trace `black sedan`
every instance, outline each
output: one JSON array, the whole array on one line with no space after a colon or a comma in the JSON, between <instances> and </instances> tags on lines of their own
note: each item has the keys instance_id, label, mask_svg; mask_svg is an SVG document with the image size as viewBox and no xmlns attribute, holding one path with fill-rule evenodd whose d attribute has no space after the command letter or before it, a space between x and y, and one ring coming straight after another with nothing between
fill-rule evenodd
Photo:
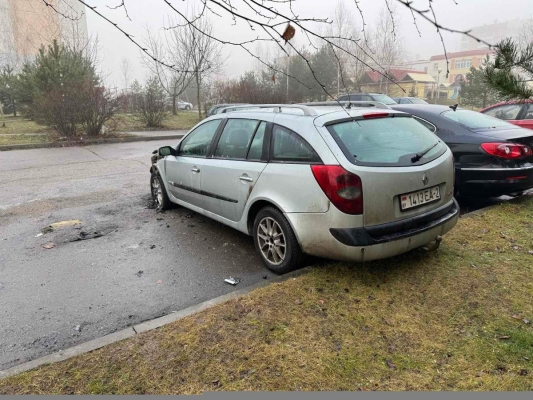
<instances>
[{"instance_id":1,"label":"black sedan","mask_svg":"<svg viewBox=\"0 0 533 400\"><path fill-rule=\"evenodd\" d=\"M533 188L533 132L498 119L477 112L454 107L435 105L397 105L390 108L411 114L421 123L433 132L449 146L455 158L456 193L462 196L485 196L518 195L529 189Z\"/></svg>"}]
</instances>

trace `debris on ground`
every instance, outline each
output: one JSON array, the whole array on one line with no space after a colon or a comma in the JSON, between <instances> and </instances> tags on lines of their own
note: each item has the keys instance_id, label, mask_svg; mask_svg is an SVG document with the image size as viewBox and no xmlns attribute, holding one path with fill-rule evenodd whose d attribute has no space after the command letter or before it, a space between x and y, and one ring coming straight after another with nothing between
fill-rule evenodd
<instances>
[{"instance_id":1,"label":"debris on ground","mask_svg":"<svg viewBox=\"0 0 533 400\"><path fill-rule=\"evenodd\" d=\"M81 325L76 325L77 326L73 329L77 332L81 332Z\"/></svg>"},{"instance_id":2,"label":"debris on ground","mask_svg":"<svg viewBox=\"0 0 533 400\"><path fill-rule=\"evenodd\" d=\"M76 237L68 241L73 242L94 239L104 236L104 233L97 231L93 232L89 232L81 231Z\"/></svg>"},{"instance_id":3,"label":"debris on ground","mask_svg":"<svg viewBox=\"0 0 533 400\"><path fill-rule=\"evenodd\" d=\"M37 238L43 236L43 233L42 232L34 236L35 237Z\"/></svg>"},{"instance_id":4,"label":"debris on ground","mask_svg":"<svg viewBox=\"0 0 533 400\"><path fill-rule=\"evenodd\" d=\"M186 215L186 218L192 218L193 216L192 212L191 214Z\"/></svg>"},{"instance_id":5,"label":"debris on ground","mask_svg":"<svg viewBox=\"0 0 533 400\"><path fill-rule=\"evenodd\" d=\"M55 244L51 242L47 243L42 246L44 249L51 249L55 247Z\"/></svg>"},{"instance_id":6,"label":"debris on ground","mask_svg":"<svg viewBox=\"0 0 533 400\"><path fill-rule=\"evenodd\" d=\"M264 274L263 279L267 280L265 279L268 279L268 277L269 276L265 275Z\"/></svg>"},{"instance_id":7,"label":"debris on ground","mask_svg":"<svg viewBox=\"0 0 533 400\"><path fill-rule=\"evenodd\" d=\"M163 282L162 280L159 280L155 283L160 284L164 283Z\"/></svg>"},{"instance_id":8,"label":"debris on ground","mask_svg":"<svg viewBox=\"0 0 533 400\"><path fill-rule=\"evenodd\" d=\"M79 220L66 220L64 221L56 222L49 225L42 229L42 233L44 234L52 232L55 230L66 227L70 227L78 225L81 225L82 222Z\"/></svg>"},{"instance_id":9,"label":"debris on ground","mask_svg":"<svg viewBox=\"0 0 533 400\"><path fill-rule=\"evenodd\" d=\"M144 273L144 271L140 270L135 274L139 277L141 277Z\"/></svg>"},{"instance_id":10,"label":"debris on ground","mask_svg":"<svg viewBox=\"0 0 533 400\"><path fill-rule=\"evenodd\" d=\"M155 249L156 247L156 245L152 245L151 244L150 249Z\"/></svg>"},{"instance_id":11,"label":"debris on ground","mask_svg":"<svg viewBox=\"0 0 533 400\"><path fill-rule=\"evenodd\" d=\"M242 280L238 279L235 279L237 278L229 277L231 278L226 278L224 281L227 283L235 286L236 285Z\"/></svg>"}]
</instances>

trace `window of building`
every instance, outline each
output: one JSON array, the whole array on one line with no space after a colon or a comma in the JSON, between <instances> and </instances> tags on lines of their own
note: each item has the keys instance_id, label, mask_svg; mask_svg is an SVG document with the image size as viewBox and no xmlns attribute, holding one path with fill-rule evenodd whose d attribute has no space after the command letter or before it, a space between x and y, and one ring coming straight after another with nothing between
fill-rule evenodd
<instances>
[{"instance_id":1,"label":"window of building","mask_svg":"<svg viewBox=\"0 0 533 400\"><path fill-rule=\"evenodd\" d=\"M461 69L470 68L472 64L472 60L470 59L466 60L462 59L464 60L455 60L454 67L454 69Z\"/></svg>"},{"instance_id":2,"label":"window of building","mask_svg":"<svg viewBox=\"0 0 533 400\"><path fill-rule=\"evenodd\" d=\"M438 63L434 63L433 69L436 71L438 70Z\"/></svg>"}]
</instances>

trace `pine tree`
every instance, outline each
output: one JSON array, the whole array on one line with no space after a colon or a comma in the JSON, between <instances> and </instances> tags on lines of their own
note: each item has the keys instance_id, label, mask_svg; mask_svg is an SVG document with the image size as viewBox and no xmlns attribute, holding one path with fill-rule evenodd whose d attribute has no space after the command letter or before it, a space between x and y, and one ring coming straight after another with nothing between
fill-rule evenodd
<instances>
[{"instance_id":1,"label":"pine tree","mask_svg":"<svg viewBox=\"0 0 533 400\"><path fill-rule=\"evenodd\" d=\"M480 108L484 108L489 105L498 102L500 98L496 89L495 89L485 81L485 76L484 67L476 68L472 66L469 73L466 74L466 80L461 85L460 97L462 105L468 105ZM488 55L483 64L486 65L490 62Z\"/></svg>"},{"instance_id":2,"label":"pine tree","mask_svg":"<svg viewBox=\"0 0 533 400\"><path fill-rule=\"evenodd\" d=\"M484 73L484 78L486 82L506 100L517 99L528 99L533 98L533 42L526 44L521 48L518 43L512 39L505 39L496 46L495 59L487 64Z\"/></svg>"}]
</instances>

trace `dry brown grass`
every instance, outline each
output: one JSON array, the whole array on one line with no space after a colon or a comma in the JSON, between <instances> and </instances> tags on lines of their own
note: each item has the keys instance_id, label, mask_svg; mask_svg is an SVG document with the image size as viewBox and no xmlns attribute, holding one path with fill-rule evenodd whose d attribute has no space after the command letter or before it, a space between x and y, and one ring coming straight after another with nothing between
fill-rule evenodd
<instances>
[{"instance_id":1,"label":"dry brown grass","mask_svg":"<svg viewBox=\"0 0 533 400\"><path fill-rule=\"evenodd\" d=\"M315 268L311 273L260 289L238 300L229 302L162 328L81 356L0 381L0 394L55 393L196 393L219 390L533 390L533 327L527 320L533 320L533 255L529 254L533 247L533 199L525 198L515 203L502 205L484 214L462 219L454 231L448 234L437 254L427 254L418 251L388 260L357 265L331 264Z\"/></svg>"},{"instance_id":2,"label":"dry brown grass","mask_svg":"<svg viewBox=\"0 0 533 400\"><path fill-rule=\"evenodd\" d=\"M194 111L179 111L177 115L169 114L163 122L163 126L159 128L147 128L141 121L137 115L129 114L118 114L108 125L113 126L114 130L121 131L128 131L173 130L188 130L198 123L198 113Z\"/></svg>"}]
</instances>

